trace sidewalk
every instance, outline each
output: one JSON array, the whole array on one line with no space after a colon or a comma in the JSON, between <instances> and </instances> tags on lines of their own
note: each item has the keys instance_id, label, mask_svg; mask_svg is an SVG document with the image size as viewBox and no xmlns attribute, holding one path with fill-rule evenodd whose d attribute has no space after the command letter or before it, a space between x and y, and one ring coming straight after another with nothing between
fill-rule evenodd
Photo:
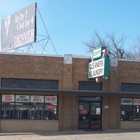
<instances>
[{"instance_id":1,"label":"sidewalk","mask_svg":"<svg viewBox=\"0 0 140 140\"><path fill-rule=\"evenodd\" d=\"M140 129L112 129L108 130L79 130L63 131L47 132L9 132L11 133L7 132L0 132L0 136L13 135L63 135L78 134L94 134L103 133L101 134L110 133L120 133L135 132L140 132Z\"/></svg>"}]
</instances>

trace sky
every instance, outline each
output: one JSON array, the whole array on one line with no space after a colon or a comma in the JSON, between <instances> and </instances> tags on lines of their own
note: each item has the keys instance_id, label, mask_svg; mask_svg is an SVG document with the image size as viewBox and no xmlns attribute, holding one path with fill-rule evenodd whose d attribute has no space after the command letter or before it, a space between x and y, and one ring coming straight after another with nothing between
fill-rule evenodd
<instances>
[{"instance_id":1,"label":"sky","mask_svg":"<svg viewBox=\"0 0 140 140\"><path fill-rule=\"evenodd\" d=\"M135 38L140 35L140 1L136 0L132 1L133 0L35 0L37 1L31 0L0 0L0 20L1 20L9 15L13 14L30 5L36 2L41 15L40 17L38 10L37 11L37 34L48 36L49 33L51 40L46 47L46 53L51 54L56 54L60 55L69 54L85 56L90 56L90 54L87 50L87 48L83 42L91 42L94 30L98 30L98 31L102 36L106 32L115 32L118 38L122 35L127 36L127 46L131 46L133 43ZM38 50L38 48L36 53L40 53L42 49L41 47L37 47L41 50ZM43 24L44 23L47 29L48 33L47 33ZM42 23L41 17L42 17L43 21ZM0 41L1 43L1 38ZM55 46L55 51L54 49Z\"/></svg>"}]
</instances>

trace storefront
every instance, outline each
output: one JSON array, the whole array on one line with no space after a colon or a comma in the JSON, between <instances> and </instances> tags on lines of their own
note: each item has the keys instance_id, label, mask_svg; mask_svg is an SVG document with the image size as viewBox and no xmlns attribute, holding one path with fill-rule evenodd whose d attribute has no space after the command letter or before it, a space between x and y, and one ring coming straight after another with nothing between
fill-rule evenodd
<instances>
[{"instance_id":1,"label":"storefront","mask_svg":"<svg viewBox=\"0 0 140 140\"><path fill-rule=\"evenodd\" d=\"M111 59L110 72L108 79L101 78L101 80L98 84L94 79L90 80L88 78L88 66L91 58L68 55L60 56L41 56L19 55L0 54L0 79L1 77L0 86L1 84L0 93L0 132L13 132L58 131L86 129L100 130L113 129L140 129L140 117L139 113L140 105L140 83L139 79L140 77L139 71L140 67L140 61L112 60ZM67 56L70 59L66 59Z\"/></svg>"},{"instance_id":2,"label":"storefront","mask_svg":"<svg viewBox=\"0 0 140 140\"><path fill-rule=\"evenodd\" d=\"M101 97L92 97L88 96L90 97L79 97L79 119L78 128L81 129L101 129L102 126L101 121L102 123L101 105L102 107L101 103L102 103Z\"/></svg>"}]
</instances>

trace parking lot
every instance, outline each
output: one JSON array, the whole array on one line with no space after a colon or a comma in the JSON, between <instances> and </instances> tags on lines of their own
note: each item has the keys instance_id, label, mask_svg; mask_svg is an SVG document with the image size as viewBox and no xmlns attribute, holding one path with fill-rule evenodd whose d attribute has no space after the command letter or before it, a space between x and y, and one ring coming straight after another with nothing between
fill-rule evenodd
<instances>
[{"instance_id":1,"label":"parking lot","mask_svg":"<svg viewBox=\"0 0 140 140\"><path fill-rule=\"evenodd\" d=\"M140 137L140 130L127 131L117 130L99 131L86 131L80 130L78 131L74 131L56 132L52 132L34 133L0 133L0 140L127 140L138 140Z\"/></svg>"}]
</instances>

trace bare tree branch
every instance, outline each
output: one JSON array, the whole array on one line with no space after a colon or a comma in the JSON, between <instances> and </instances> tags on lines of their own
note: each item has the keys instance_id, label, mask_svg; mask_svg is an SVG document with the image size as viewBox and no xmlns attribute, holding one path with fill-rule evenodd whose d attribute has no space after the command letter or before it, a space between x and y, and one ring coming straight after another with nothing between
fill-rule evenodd
<instances>
[{"instance_id":1,"label":"bare tree branch","mask_svg":"<svg viewBox=\"0 0 140 140\"><path fill-rule=\"evenodd\" d=\"M87 47L89 51L92 51L95 47L102 46L106 46L108 48L109 52L109 56L112 58L122 59L126 58L125 54L126 56L126 53L129 58L130 54L131 53L127 54L125 50L124 44L125 46L125 42L127 38L127 37L123 35L119 38L117 39L115 34L114 32L112 33L105 33L105 37L103 38L96 29L93 33L92 38L92 40L88 43L86 42L84 43ZM140 37L139 40L140 42Z\"/></svg>"}]
</instances>

